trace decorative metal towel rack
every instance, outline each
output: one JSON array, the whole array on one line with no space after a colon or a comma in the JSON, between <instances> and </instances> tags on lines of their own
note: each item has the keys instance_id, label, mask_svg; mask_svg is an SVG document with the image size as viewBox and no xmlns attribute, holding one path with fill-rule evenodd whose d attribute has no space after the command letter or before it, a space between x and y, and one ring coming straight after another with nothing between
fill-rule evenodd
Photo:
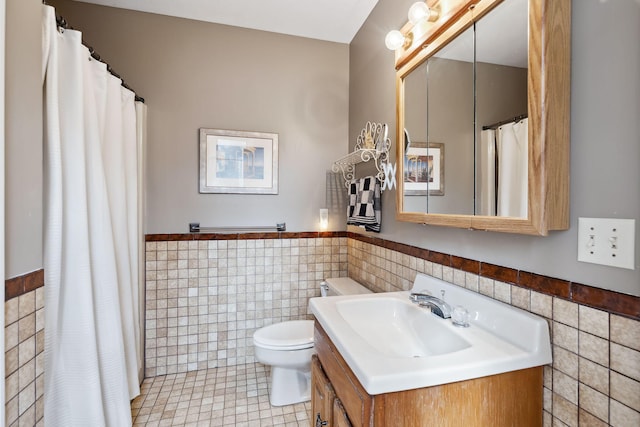
<instances>
[{"instance_id":1,"label":"decorative metal towel rack","mask_svg":"<svg viewBox=\"0 0 640 427\"><path fill-rule=\"evenodd\" d=\"M207 233L219 233L239 231L240 232L258 231L275 232L282 232L286 231L286 223L279 223L275 226L253 226L231 227L201 227L199 223L189 223L189 232L194 233L204 232Z\"/></svg>"},{"instance_id":2,"label":"decorative metal towel rack","mask_svg":"<svg viewBox=\"0 0 640 427\"><path fill-rule=\"evenodd\" d=\"M382 164L388 162L391 143L388 137L388 128L387 124L367 122L365 126L358 135L354 151L343 157L335 161L332 166L333 173L341 172L345 181L345 185L348 189L350 181L355 178L355 165L364 162L374 161L377 171L376 177L383 183L385 179L385 175Z\"/></svg>"}]
</instances>

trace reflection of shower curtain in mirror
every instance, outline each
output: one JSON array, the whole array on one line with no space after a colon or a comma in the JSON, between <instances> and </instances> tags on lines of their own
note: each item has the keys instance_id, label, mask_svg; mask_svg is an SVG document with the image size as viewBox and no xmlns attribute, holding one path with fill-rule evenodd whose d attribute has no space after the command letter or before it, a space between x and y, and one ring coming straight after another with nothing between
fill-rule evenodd
<instances>
[{"instance_id":1,"label":"reflection of shower curtain in mirror","mask_svg":"<svg viewBox=\"0 0 640 427\"><path fill-rule=\"evenodd\" d=\"M528 214L528 119L524 119L518 122L510 123L500 126L496 132L496 137L498 160L497 216L505 216L526 218Z\"/></svg>"},{"instance_id":2,"label":"reflection of shower curtain in mirror","mask_svg":"<svg viewBox=\"0 0 640 427\"><path fill-rule=\"evenodd\" d=\"M479 188L479 210L476 214L491 216L495 215L496 211L496 148L495 135L496 131L491 129L481 131L479 177L480 177Z\"/></svg>"}]
</instances>

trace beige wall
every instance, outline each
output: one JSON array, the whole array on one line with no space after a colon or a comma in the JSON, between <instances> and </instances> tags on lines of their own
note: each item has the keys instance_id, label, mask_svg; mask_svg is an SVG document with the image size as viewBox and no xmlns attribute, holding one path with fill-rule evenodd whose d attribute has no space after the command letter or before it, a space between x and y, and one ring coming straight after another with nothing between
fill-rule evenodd
<instances>
[{"instance_id":1,"label":"beige wall","mask_svg":"<svg viewBox=\"0 0 640 427\"><path fill-rule=\"evenodd\" d=\"M42 189L43 170L42 129L41 25L41 0L7 0L6 6L5 133L5 186L5 249L6 253L5 278L11 278L42 268L42 222L43 218Z\"/></svg>"},{"instance_id":2,"label":"beige wall","mask_svg":"<svg viewBox=\"0 0 640 427\"><path fill-rule=\"evenodd\" d=\"M348 92L348 45L325 42L264 32L67 1L51 1L75 28L83 31L85 42L93 47L146 100L148 107L148 152L147 233L187 232L188 222L199 222L204 226L274 225L285 221L290 231L318 230L318 209L325 206L325 174L334 159L347 153ZM198 190L198 131L200 127L279 133L279 195L199 195ZM331 229L343 229L344 219L335 217L331 219Z\"/></svg>"},{"instance_id":3,"label":"beige wall","mask_svg":"<svg viewBox=\"0 0 640 427\"><path fill-rule=\"evenodd\" d=\"M640 6L636 1L602 2L598 0L573 1L572 20L571 197L570 229L543 238L455 229L397 222L395 218L395 192L384 192L382 238L549 276L640 296L640 251L638 247L640 223L636 224L636 270L627 270L577 262L577 217L634 218L640 221L640 193L637 186L640 181L640 129L637 118L640 114L639 96L640 52L634 45L640 34ZM390 132L395 132L395 99L394 54L383 46L386 31L399 28L406 22L406 12L413 1L380 0L350 46L349 131L351 146L364 121L375 120L391 124Z\"/></svg>"}]
</instances>

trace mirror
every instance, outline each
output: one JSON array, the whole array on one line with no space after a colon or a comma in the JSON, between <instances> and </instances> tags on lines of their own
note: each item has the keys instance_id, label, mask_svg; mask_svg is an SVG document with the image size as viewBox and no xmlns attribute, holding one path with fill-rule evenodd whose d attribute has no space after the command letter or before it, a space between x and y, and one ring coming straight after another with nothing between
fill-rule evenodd
<instances>
[{"instance_id":1,"label":"mirror","mask_svg":"<svg viewBox=\"0 0 640 427\"><path fill-rule=\"evenodd\" d=\"M528 0L506 0L475 23L475 48L476 52L475 73L476 101L475 168L475 214L527 218L527 168L528 125L527 112L527 51Z\"/></svg>"},{"instance_id":2,"label":"mirror","mask_svg":"<svg viewBox=\"0 0 640 427\"><path fill-rule=\"evenodd\" d=\"M398 119L397 157L398 175L397 219L420 223L499 231L546 235L549 230L568 228L568 213L570 0L482 0L465 2L457 13L440 13L452 18L438 21L426 32L423 24L407 25L402 30L412 44L396 50Z\"/></svg>"},{"instance_id":3,"label":"mirror","mask_svg":"<svg viewBox=\"0 0 640 427\"><path fill-rule=\"evenodd\" d=\"M405 126L410 142L405 150L403 175L405 212L416 212L456 214L474 214L474 28L469 28L435 55L422 64L405 78Z\"/></svg>"},{"instance_id":4,"label":"mirror","mask_svg":"<svg viewBox=\"0 0 640 427\"><path fill-rule=\"evenodd\" d=\"M499 5L455 38L405 77L405 128L414 140L409 150L405 150L404 169L404 208L406 212L472 215L476 214L526 217L527 184L526 147L526 131L522 140L514 139L513 124L506 123L501 127L496 124L517 117L527 115L527 0L509 0ZM430 152L419 156L416 147L430 147L435 144L447 148L446 173L436 187L444 187L445 181L447 191L434 191L433 165L438 163ZM417 173L421 165L423 174Z\"/></svg>"}]
</instances>

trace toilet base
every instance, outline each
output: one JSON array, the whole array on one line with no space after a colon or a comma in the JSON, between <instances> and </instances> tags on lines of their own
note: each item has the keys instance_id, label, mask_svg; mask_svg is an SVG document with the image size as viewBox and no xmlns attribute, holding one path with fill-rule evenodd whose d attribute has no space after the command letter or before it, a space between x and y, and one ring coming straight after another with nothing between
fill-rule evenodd
<instances>
[{"instance_id":1,"label":"toilet base","mask_svg":"<svg viewBox=\"0 0 640 427\"><path fill-rule=\"evenodd\" d=\"M281 406L294 404L309 401L311 394L311 373L310 369L290 369L272 366L271 369L271 387L269 395L271 406Z\"/></svg>"}]
</instances>

